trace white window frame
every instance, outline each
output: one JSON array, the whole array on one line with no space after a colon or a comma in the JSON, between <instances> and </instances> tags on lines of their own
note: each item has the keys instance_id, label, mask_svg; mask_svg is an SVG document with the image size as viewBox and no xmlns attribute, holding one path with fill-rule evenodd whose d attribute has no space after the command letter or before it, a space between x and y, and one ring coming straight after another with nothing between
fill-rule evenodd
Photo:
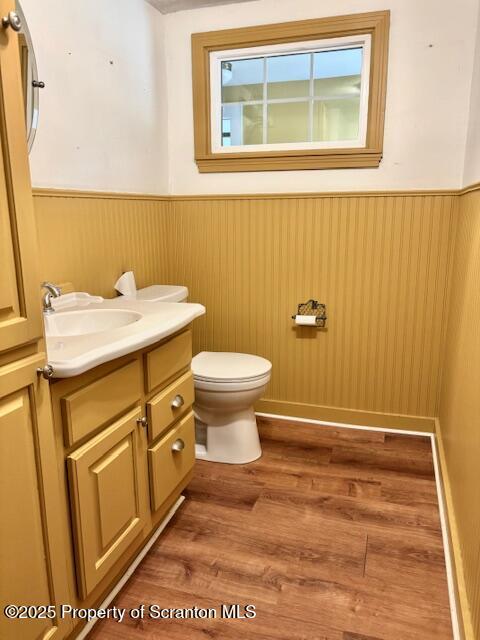
<instances>
[{"instance_id":1,"label":"white window frame","mask_svg":"<svg viewBox=\"0 0 480 640\"><path fill-rule=\"evenodd\" d=\"M363 34L310 41L289 43L221 51L214 51L209 53L211 105L211 152L225 154L243 152L315 149L346 148L365 148L367 135L369 87L370 83L371 34ZM359 122L359 134L356 140L325 141L286 143L268 143L253 145L222 146L222 110L221 87L221 66L223 61L232 61L257 57L266 60L269 56L290 55L297 53L314 53L337 49L358 48L360 45L363 49L361 79ZM297 98L273 99L267 103L303 102L323 99L312 94L313 87L311 87L309 96ZM267 78L264 72L264 86L263 99L243 102L240 104L264 104L264 133L267 128L266 116L267 100L265 99Z\"/></svg>"}]
</instances>

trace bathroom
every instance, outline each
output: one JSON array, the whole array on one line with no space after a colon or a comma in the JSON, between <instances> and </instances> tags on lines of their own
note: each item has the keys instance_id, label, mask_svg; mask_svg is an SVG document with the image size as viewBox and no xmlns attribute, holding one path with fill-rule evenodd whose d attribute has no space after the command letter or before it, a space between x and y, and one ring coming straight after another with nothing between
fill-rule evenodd
<instances>
[{"instance_id":1,"label":"bathroom","mask_svg":"<svg viewBox=\"0 0 480 640\"><path fill-rule=\"evenodd\" d=\"M101 0L0 0L0 239L0 505L0 638L5 640L220 639L337 640L480 640L480 393L480 0L363 0Z\"/></svg>"}]
</instances>

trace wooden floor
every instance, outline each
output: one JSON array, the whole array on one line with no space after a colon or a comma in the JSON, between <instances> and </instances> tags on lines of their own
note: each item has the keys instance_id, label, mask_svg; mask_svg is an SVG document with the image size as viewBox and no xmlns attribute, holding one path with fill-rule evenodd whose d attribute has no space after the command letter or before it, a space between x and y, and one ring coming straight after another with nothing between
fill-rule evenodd
<instances>
[{"instance_id":1,"label":"wooden floor","mask_svg":"<svg viewBox=\"0 0 480 640\"><path fill-rule=\"evenodd\" d=\"M197 462L195 478L186 492L185 503L115 601L115 606L131 608L154 603L164 607L219 607L223 603L255 604L257 615L255 619L233 620L183 620L99 621L89 639L248 640L444 640L452 638L445 566L431 449L429 438L312 425L261 419L259 425L264 454L260 460L244 466Z\"/></svg>"}]
</instances>

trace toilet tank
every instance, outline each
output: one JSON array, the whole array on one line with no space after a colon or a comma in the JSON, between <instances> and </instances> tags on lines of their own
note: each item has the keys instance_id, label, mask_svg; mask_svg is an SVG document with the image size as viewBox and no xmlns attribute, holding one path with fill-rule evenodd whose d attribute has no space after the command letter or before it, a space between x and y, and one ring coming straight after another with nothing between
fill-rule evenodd
<instances>
[{"instance_id":1,"label":"toilet tank","mask_svg":"<svg viewBox=\"0 0 480 640\"><path fill-rule=\"evenodd\" d=\"M186 286L163 285L152 285L142 289L138 289L135 296L137 300L153 302L186 302L188 298L188 290Z\"/></svg>"}]
</instances>

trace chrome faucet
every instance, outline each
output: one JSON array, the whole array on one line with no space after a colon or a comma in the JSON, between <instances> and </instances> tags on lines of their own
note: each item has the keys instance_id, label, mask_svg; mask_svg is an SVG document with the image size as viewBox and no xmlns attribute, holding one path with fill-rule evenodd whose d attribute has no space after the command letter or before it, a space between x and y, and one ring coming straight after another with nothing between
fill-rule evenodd
<instances>
[{"instance_id":1,"label":"chrome faucet","mask_svg":"<svg viewBox=\"0 0 480 640\"><path fill-rule=\"evenodd\" d=\"M47 289L42 298L43 310L44 314L49 314L55 311L52 306L51 299L61 296L61 288L49 282L43 282L41 286L42 288Z\"/></svg>"}]
</instances>

